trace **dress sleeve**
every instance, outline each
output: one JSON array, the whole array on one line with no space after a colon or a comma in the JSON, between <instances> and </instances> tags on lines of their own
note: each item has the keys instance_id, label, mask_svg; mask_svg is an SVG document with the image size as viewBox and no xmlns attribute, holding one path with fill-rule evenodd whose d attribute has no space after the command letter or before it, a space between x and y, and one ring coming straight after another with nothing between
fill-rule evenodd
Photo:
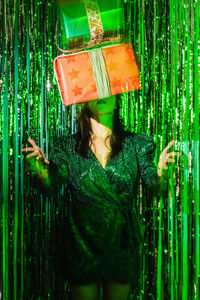
<instances>
[{"instance_id":1,"label":"dress sleeve","mask_svg":"<svg viewBox=\"0 0 200 300\"><path fill-rule=\"evenodd\" d=\"M42 193L48 196L54 195L58 193L60 190L63 184L68 184L68 150L67 143L68 137L66 136L62 136L58 138L57 138L54 143L50 151L49 160L50 164L48 166L48 171L49 175L48 180L49 185L42 183L42 181L38 179L39 186Z\"/></svg>"},{"instance_id":2,"label":"dress sleeve","mask_svg":"<svg viewBox=\"0 0 200 300\"><path fill-rule=\"evenodd\" d=\"M51 177L56 179L56 176L58 176L60 181L61 179L62 183L64 183L68 177L68 150L67 143L68 137L64 136L60 136L62 137L57 138L52 148L51 148L49 157L50 165L51 166L49 170L50 171L50 175Z\"/></svg>"},{"instance_id":3,"label":"dress sleeve","mask_svg":"<svg viewBox=\"0 0 200 300\"><path fill-rule=\"evenodd\" d=\"M134 139L135 146L138 165L139 172L143 182L152 192L156 194L163 193L166 191L167 184L165 178L158 176L157 171L157 167L154 162L156 144L154 140L153 136L148 136L144 134L138 133L139 134L135 134Z\"/></svg>"}]
</instances>

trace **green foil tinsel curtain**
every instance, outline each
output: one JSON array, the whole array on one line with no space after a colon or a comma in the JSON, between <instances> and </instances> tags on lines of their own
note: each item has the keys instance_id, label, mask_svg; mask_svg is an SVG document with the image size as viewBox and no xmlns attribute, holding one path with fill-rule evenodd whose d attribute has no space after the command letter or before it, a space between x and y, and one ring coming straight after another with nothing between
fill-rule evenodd
<instances>
[{"instance_id":1,"label":"green foil tinsel curtain","mask_svg":"<svg viewBox=\"0 0 200 300\"><path fill-rule=\"evenodd\" d=\"M143 250L141 288L138 292L137 299L200 299L200 236L199 221L200 217L199 202L199 90L200 52L199 29L199 0L171 0L124 0L126 19L125 25L134 46L141 74L142 90L121 95L121 114L128 130L153 135L157 145L155 163L158 163L160 153L173 138L176 142L170 151L181 151L181 157L176 159L176 164L169 164L169 177L167 193L159 198L152 197L141 185L138 189L137 203L138 213L145 236ZM58 16L58 10L55 1L0 0L0 152L1 156L0 165L0 300L45 299L68 299L68 283L58 280L55 270L56 266L53 258L54 238L53 234L55 226L65 217L65 204L61 197L53 201L41 195L30 183L33 179L26 171L26 161L23 157L20 150L30 136L43 149L48 157L49 146L58 135L76 132L75 118L80 106L66 107L62 104L52 66L52 60L61 53L56 46L55 27ZM136 299L132 289L128 299ZM58 28L58 41L62 38Z\"/></svg>"}]
</instances>

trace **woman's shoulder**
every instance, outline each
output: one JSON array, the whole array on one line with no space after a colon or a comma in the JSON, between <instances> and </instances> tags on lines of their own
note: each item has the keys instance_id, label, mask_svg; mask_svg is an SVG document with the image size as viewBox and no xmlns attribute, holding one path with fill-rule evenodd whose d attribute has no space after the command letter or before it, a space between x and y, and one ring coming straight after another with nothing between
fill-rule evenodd
<instances>
[{"instance_id":1,"label":"woman's shoulder","mask_svg":"<svg viewBox=\"0 0 200 300\"><path fill-rule=\"evenodd\" d=\"M71 140L75 138L77 134L78 133L64 133L66 134L62 134L58 136L55 138L55 142L61 142L59 143L63 142L66 142Z\"/></svg>"},{"instance_id":2,"label":"woman's shoulder","mask_svg":"<svg viewBox=\"0 0 200 300\"><path fill-rule=\"evenodd\" d=\"M62 134L54 138L54 140L51 140L50 144L50 148L59 148L61 150L65 150L73 141L75 137L75 134L69 133L67 134Z\"/></svg>"},{"instance_id":3,"label":"woman's shoulder","mask_svg":"<svg viewBox=\"0 0 200 300\"><path fill-rule=\"evenodd\" d=\"M148 135L145 133L139 133L127 131L125 131L125 135L130 139L135 142L142 143L148 143L153 141L154 143L154 137L152 135Z\"/></svg>"},{"instance_id":4,"label":"woman's shoulder","mask_svg":"<svg viewBox=\"0 0 200 300\"><path fill-rule=\"evenodd\" d=\"M67 133L69 134L62 134L53 139L55 140L51 142L50 143L50 157L52 160L56 160L57 158L61 160L61 156L63 159L64 157L67 158L67 154L71 152L71 150L73 147L74 142L73 142L75 134Z\"/></svg>"},{"instance_id":5,"label":"woman's shoulder","mask_svg":"<svg viewBox=\"0 0 200 300\"><path fill-rule=\"evenodd\" d=\"M127 139L129 140L130 146L134 147L137 153L143 153L153 150L155 150L156 144L154 141L154 137L152 135L148 135L144 133L138 133L127 131L129 132L126 132Z\"/></svg>"},{"instance_id":6,"label":"woman's shoulder","mask_svg":"<svg viewBox=\"0 0 200 300\"><path fill-rule=\"evenodd\" d=\"M154 138L152 135L148 135L145 133L139 133L133 132L126 130L124 130L123 133L125 139L128 140L136 145L138 145L137 144L141 146L142 144L146 145L147 144L154 144ZM67 133L69 134L65 134L58 136L60 137L55 138L54 145L66 146L68 144L74 144L78 137L78 133Z\"/></svg>"}]
</instances>

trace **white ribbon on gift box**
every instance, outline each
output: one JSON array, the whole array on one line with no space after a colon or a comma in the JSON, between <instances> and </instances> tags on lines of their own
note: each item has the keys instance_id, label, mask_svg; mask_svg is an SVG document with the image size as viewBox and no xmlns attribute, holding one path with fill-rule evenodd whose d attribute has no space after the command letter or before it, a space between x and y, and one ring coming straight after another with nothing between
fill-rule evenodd
<instances>
[{"instance_id":1,"label":"white ribbon on gift box","mask_svg":"<svg viewBox=\"0 0 200 300\"><path fill-rule=\"evenodd\" d=\"M89 51L90 59L92 63L94 76L96 83L99 99L109 97L113 94L111 94L111 89L110 82L108 74L104 57L101 49L99 48L100 49L96 49Z\"/></svg>"}]
</instances>

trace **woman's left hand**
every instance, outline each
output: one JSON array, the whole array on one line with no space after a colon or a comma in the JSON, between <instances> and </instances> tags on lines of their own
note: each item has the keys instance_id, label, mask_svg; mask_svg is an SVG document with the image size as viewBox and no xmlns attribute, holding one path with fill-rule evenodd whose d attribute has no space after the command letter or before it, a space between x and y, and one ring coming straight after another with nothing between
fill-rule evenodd
<instances>
[{"instance_id":1,"label":"woman's left hand","mask_svg":"<svg viewBox=\"0 0 200 300\"><path fill-rule=\"evenodd\" d=\"M159 159L158 167L158 171L157 171L159 176L163 175L162 174L162 170L165 169L163 168L168 169L167 163L170 162L175 162L175 159L173 158L169 158L172 156L179 156L182 154L178 152L173 152L167 153L168 149L173 145L175 141L173 139L166 147L162 152Z\"/></svg>"}]
</instances>

